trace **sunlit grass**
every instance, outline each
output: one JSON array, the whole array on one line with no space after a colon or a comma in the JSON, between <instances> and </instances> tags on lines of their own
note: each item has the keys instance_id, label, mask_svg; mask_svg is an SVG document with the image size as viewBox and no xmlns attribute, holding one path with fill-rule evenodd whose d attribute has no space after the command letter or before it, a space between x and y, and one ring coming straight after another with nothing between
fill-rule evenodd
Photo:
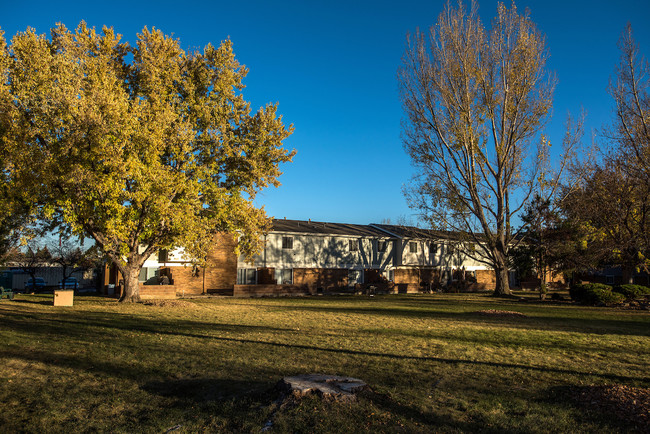
<instances>
[{"instance_id":1,"label":"sunlit grass","mask_svg":"<svg viewBox=\"0 0 650 434\"><path fill-rule=\"evenodd\" d=\"M252 299L219 298L182 300L175 306L124 304L97 297L76 297L74 308L52 307L50 295L18 296L14 302L0 302L0 424L4 431L55 432L74 431L159 432L181 425L175 432L218 431L258 432L271 416L276 432L383 431L478 431L563 432L624 431L630 428L624 422L590 413L570 401L562 391L571 386L594 384L620 384L649 387L650 323L649 312L497 299L489 296L464 294L363 297L323 297ZM277 409L274 385L283 376L305 373L323 373L359 377L373 389L351 405L311 399ZM527 317L483 316L476 312L487 309L518 311Z\"/></svg>"}]
</instances>

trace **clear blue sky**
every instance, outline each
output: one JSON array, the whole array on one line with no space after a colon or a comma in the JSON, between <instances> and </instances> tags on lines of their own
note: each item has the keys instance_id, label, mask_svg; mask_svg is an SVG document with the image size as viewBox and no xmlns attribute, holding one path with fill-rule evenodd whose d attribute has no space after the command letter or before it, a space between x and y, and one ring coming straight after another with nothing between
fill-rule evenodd
<instances>
[{"instance_id":1,"label":"clear blue sky","mask_svg":"<svg viewBox=\"0 0 650 434\"><path fill-rule=\"evenodd\" d=\"M82 19L94 27L111 26L132 44L143 26L155 27L180 39L183 49L198 49L210 42L216 45L230 36L238 59L250 69L244 93L255 109L269 102L277 102L285 122L295 124L295 133L285 142L288 148L298 150L294 162L283 166L282 187L265 191L257 200L272 217L355 223L370 223L412 215L401 193L402 185L408 182L413 172L400 140L401 107L398 96L396 74L405 46L405 33L434 24L444 5L443 1L219 1L96 2L11 1L1 0L0 26L8 38L30 26L45 34L58 21L73 29ZM650 56L650 4L647 0L589 1L517 1L519 10L529 7L532 19L546 35L551 55L549 66L558 75L553 117L546 131L552 142L561 143L567 112L578 114L582 106L587 112L586 141L611 118L613 104L606 87L620 56L615 44L627 22L631 22L643 55ZM487 24L496 13L496 1L484 1L479 3L483 21Z\"/></svg>"}]
</instances>

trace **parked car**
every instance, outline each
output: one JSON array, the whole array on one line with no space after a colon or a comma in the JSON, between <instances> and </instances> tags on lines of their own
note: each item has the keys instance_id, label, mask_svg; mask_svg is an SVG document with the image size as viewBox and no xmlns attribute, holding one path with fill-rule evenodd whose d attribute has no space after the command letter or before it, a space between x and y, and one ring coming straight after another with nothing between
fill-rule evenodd
<instances>
[{"instance_id":1,"label":"parked car","mask_svg":"<svg viewBox=\"0 0 650 434\"><path fill-rule=\"evenodd\" d=\"M29 278L25 285L25 290L28 291L35 291L33 292L41 291L45 288L46 284L44 278L38 277L34 279Z\"/></svg>"},{"instance_id":2,"label":"parked car","mask_svg":"<svg viewBox=\"0 0 650 434\"><path fill-rule=\"evenodd\" d=\"M59 288L64 289L77 289L78 287L78 283L77 279L73 277L69 277L63 281L59 282Z\"/></svg>"}]
</instances>

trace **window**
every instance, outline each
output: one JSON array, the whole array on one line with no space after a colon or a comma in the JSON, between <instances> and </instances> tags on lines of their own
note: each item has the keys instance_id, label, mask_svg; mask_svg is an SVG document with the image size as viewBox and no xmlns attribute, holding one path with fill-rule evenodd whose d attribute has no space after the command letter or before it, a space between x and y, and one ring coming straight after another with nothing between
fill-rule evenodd
<instances>
[{"instance_id":1,"label":"window","mask_svg":"<svg viewBox=\"0 0 650 434\"><path fill-rule=\"evenodd\" d=\"M150 267L142 267L140 271L139 278L139 282L147 282L151 279L155 278L159 275L158 268Z\"/></svg>"},{"instance_id":2,"label":"window","mask_svg":"<svg viewBox=\"0 0 650 434\"><path fill-rule=\"evenodd\" d=\"M282 237L282 249L292 250L293 248L293 237Z\"/></svg>"},{"instance_id":3,"label":"window","mask_svg":"<svg viewBox=\"0 0 650 434\"><path fill-rule=\"evenodd\" d=\"M613 285L615 283L615 279L614 275L607 275L606 278L606 284L611 285Z\"/></svg>"},{"instance_id":4,"label":"window","mask_svg":"<svg viewBox=\"0 0 650 434\"><path fill-rule=\"evenodd\" d=\"M429 248L429 252L430 256L435 256L437 252L437 245L434 243L430 243Z\"/></svg>"},{"instance_id":5,"label":"window","mask_svg":"<svg viewBox=\"0 0 650 434\"><path fill-rule=\"evenodd\" d=\"M378 241L377 244L377 251L380 252L385 252L387 249L387 241Z\"/></svg>"},{"instance_id":6,"label":"window","mask_svg":"<svg viewBox=\"0 0 650 434\"><path fill-rule=\"evenodd\" d=\"M359 241L355 239L350 239L349 242L349 251L353 252L354 251L358 251L359 249Z\"/></svg>"},{"instance_id":7,"label":"window","mask_svg":"<svg viewBox=\"0 0 650 434\"><path fill-rule=\"evenodd\" d=\"M277 281L278 284L286 284L288 285L293 284L293 270L291 269L281 269L276 271Z\"/></svg>"},{"instance_id":8,"label":"window","mask_svg":"<svg viewBox=\"0 0 650 434\"><path fill-rule=\"evenodd\" d=\"M158 261L159 263L163 263L168 261L168 250L164 249L161 249L158 253Z\"/></svg>"},{"instance_id":9,"label":"window","mask_svg":"<svg viewBox=\"0 0 650 434\"><path fill-rule=\"evenodd\" d=\"M410 253L417 253L418 249L418 247L417 242L409 242L409 249Z\"/></svg>"},{"instance_id":10,"label":"window","mask_svg":"<svg viewBox=\"0 0 650 434\"><path fill-rule=\"evenodd\" d=\"M237 269L237 284L244 285L249 285L256 284L257 270L255 269Z\"/></svg>"}]
</instances>

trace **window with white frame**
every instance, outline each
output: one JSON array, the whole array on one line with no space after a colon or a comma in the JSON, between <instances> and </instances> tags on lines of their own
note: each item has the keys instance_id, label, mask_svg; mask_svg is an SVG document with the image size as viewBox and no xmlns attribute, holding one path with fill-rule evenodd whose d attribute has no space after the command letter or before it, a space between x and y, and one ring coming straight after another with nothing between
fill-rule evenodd
<instances>
[{"instance_id":1,"label":"window with white frame","mask_svg":"<svg viewBox=\"0 0 650 434\"><path fill-rule=\"evenodd\" d=\"M139 278L139 282L146 282L158 276L159 272L158 267L142 267L140 271Z\"/></svg>"},{"instance_id":2,"label":"window with white frame","mask_svg":"<svg viewBox=\"0 0 650 434\"><path fill-rule=\"evenodd\" d=\"M293 249L293 237L287 236L283 236L282 239L282 249L291 250Z\"/></svg>"},{"instance_id":3,"label":"window with white frame","mask_svg":"<svg viewBox=\"0 0 650 434\"><path fill-rule=\"evenodd\" d=\"M418 245L417 242L409 242L409 249L410 253L417 253L418 249Z\"/></svg>"},{"instance_id":4,"label":"window with white frame","mask_svg":"<svg viewBox=\"0 0 650 434\"><path fill-rule=\"evenodd\" d=\"M290 285L293 284L293 269L281 269L276 271L277 283L280 284Z\"/></svg>"}]
</instances>

